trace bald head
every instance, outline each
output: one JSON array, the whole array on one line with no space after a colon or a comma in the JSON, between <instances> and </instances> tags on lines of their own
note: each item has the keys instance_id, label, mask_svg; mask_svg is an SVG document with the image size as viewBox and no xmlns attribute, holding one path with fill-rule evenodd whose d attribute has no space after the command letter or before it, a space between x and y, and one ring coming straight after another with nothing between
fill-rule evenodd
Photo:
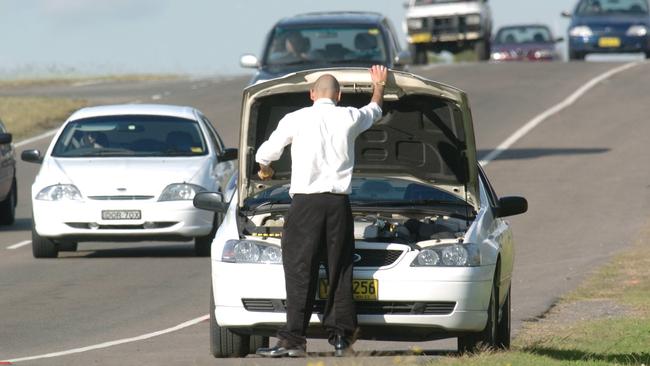
<instances>
[{"instance_id":1,"label":"bald head","mask_svg":"<svg viewBox=\"0 0 650 366\"><path fill-rule=\"evenodd\" d=\"M336 102L338 102L340 98L340 86L336 78L330 74L324 74L317 79L313 86L311 90L311 99L315 101L316 100L322 98L332 99Z\"/></svg>"}]
</instances>

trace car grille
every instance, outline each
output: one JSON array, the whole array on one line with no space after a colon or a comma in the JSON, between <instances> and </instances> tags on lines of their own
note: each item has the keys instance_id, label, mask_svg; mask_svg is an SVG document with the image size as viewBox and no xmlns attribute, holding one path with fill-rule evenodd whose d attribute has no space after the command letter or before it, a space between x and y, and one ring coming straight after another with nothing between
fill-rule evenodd
<instances>
[{"instance_id":1,"label":"car grille","mask_svg":"<svg viewBox=\"0 0 650 366\"><path fill-rule=\"evenodd\" d=\"M155 198L153 197L155 196L143 195L120 195L116 196L89 196L88 198L92 200L108 200L112 201L113 200L117 201L130 200L147 200Z\"/></svg>"},{"instance_id":2,"label":"car grille","mask_svg":"<svg viewBox=\"0 0 650 366\"><path fill-rule=\"evenodd\" d=\"M447 315L452 313L456 305L456 302L408 302L386 301L358 301L356 304L357 313L368 315L387 315L391 314L398 315ZM243 306L247 311L256 312L278 312L282 313L286 312L286 300L280 299L242 299ZM317 300L314 305L314 312L319 314L323 313L325 302L321 300Z\"/></svg>"},{"instance_id":3,"label":"car grille","mask_svg":"<svg viewBox=\"0 0 650 366\"><path fill-rule=\"evenodd\" d=\"M378 267L387 266L393 264L402 255L403 251L399 250L371 249L355 249L356 258L360 258L361 259L354 263L354 267Z\"/></svg>"},{"instance_id":4,"label":"car grille","mask_svg":"<svg viewBox=\"0 0 650 366\"><path fill-rule=\"evenodd\" d=\"M450 35L469 32L480 32L480 25L466 25L466 16L450 16L448 17L422 18L423 25L421 29L417 30L411 30L411 33L416 33L424 31L429 31L433 36Z\"/></svg>"}]
</instances>

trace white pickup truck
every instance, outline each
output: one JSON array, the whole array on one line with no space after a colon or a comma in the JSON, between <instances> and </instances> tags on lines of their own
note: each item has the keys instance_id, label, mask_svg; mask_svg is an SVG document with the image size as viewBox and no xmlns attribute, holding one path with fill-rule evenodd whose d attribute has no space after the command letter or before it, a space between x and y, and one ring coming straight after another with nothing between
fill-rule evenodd
<instances>
[{"instance_id":1,"label":"white pickup truck","mask_svg":"<svg viewBox=\"0 0 650 366\"><path fill-rule=\"evenodd\" d=\"M486 0L410 0L405 4L407 11L404 26L410 48L415 64L427 64L427 51L439 52L446 50L453 53L457 53L472 48L476 53L479 60L488 60L490 55L490 43L492 27L492 20L490 8Z\"/></svg>"}]
</instances>

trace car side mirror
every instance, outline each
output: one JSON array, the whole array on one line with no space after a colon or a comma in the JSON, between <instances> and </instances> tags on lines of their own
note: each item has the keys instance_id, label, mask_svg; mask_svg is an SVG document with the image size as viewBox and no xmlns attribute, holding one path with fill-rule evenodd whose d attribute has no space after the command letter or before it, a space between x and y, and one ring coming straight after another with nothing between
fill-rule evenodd
<instances>
[{"instance_id":1,"label":"car side mirror","mask_svg":"<svg viewBox=\"0 0 650 366\"><path fill-rule=\"evenodd\" d=\"M528 203L526 199L522 197L514 196L509 197L503 197L499 199L498 217L505 217L512 216L520 214L527 212L528 208Z\"/></svg>"},{"instance_id":2,"label":"car side mirror","mask_svg":"<svg viewBox=\"0 0 650 366\"><path fill-rule=\"evenodd\" d=\"M563 17L571 18L572 16L572 14L570 12L566 11L562 11L561 14L562 18Z\"/></svg>"},{"instance_id":3,"label":"car side mirror","mask_svg":"<svg viewBox=\"0 0 650 366\"><path fill-rule=\"evenodd\" d=\"M228 161L235 160L238 158L238 149L236 148L227 148L218 157L220 162L224 162Z\"/></svg>"},{"instance_id":4,"label":"car side mirror","mask_svg":"<svg viewBox=\"0 0 650 366\"><path fill-rule=\"evenodd\" d=\"M8 133L0 133L0 144L8 144L12 142L12 134Z\"/></svg>"},{"instance_id":5,"label":"car side mirror","mask_svg":"<svg viewBox=\"0 0 650 366\"><path fill-rule=\"evenodd\" d=\"M240 63L241 67L248 68L259 68L260 64L259 65L259 60L255 55L251 54L243 54L240 59Z\"/></svg>"},{"instance_id":6,"label":"car side mirror","mask_svg":"<svg viewBox=\"0 0 650 366\"><path fill-rule=\"evenodd\" d=\"M563 42L564 40L564 38L563 37L560 37L556 38L555 42L558 43Z\"/></svg>"},{"instance_id":7,"label":"car side mirror","mask_svg":"<svg viewBox=\"0 0 650 366\"><path fill-rule=\"evenodd\" d=\"M407 50L401 50L395 57L394 62L396 66L403 66L408 65L412 63L412 57L411 53Z\"/></svg>"},{"instance_id":8,"label":"car side mirror","mask_svg":"<svg viewBox=\"0 0 650 366\"><path fill-rule=\"evenodd\" d=\"M195 195L193 199L193 203L194 207L205 210L221 213L225 214L228 209L228 204L224 202L222 193L216 192L200 192Z\"/></svg>"},{"instance_id":9,"label":"car side mirror","mask_svg":"<svg viewBox=\"0 0 650 366\"><path fill-rule=\"evenodd\" d=\"M22 151L21 155L21 159L26 162L41 164L43 161L43 156L42 156L40 151L35 149L29 149L31 150L26 150Z\"/></svg>"}]
</instances>

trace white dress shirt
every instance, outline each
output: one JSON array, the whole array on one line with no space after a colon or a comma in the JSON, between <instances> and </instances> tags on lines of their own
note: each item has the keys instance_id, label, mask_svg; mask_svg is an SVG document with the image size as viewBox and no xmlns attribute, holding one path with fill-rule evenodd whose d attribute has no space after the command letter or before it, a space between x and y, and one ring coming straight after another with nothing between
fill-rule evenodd
<instances>
[{"instance_id":1,"label":"white dress shirt","mask_svg":"<svg viewBox=\"0 0 650 366\"><path fill-rule=\"evenodd\" d=\"M267 165L280 158L285 147L291 143L292 172L291 179L290 194L332 193L347 194L351 193L351 181L354 162L354 145L356 138L382 116L382 111L379 105L373 102L359 109L351 107L339 107L330 99L321 98L315 101L313 105L288 114L282 119L267 141L260 146L256 154L256 162Z\"/></svg>"}]
</instances>

